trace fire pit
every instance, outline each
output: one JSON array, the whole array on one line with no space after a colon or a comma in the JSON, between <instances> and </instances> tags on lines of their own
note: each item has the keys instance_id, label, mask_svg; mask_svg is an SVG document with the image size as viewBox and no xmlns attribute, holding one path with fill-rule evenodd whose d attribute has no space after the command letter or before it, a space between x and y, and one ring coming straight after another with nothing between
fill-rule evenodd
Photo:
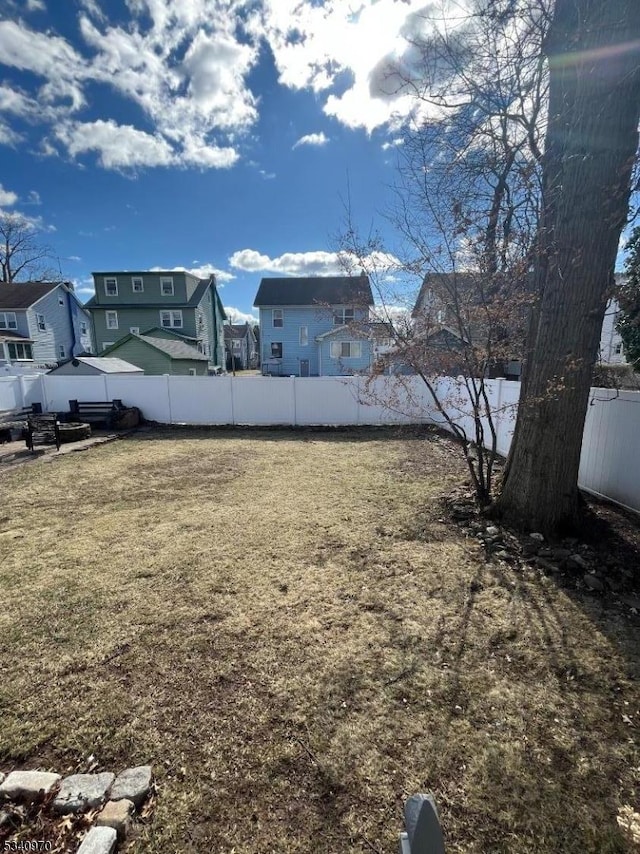
<instances>
[{"instance_id":1,"label":"fire pit","mask_svg":"<svg viewBox=\"0 0 640 854\"><path fill-rule=\"evenodd\" d=\"M60 443L68 443L91 437L91 426L87 423L77 423L72 422L68 423L60 423L59 428Z\"/></svg>"}]
</instances>

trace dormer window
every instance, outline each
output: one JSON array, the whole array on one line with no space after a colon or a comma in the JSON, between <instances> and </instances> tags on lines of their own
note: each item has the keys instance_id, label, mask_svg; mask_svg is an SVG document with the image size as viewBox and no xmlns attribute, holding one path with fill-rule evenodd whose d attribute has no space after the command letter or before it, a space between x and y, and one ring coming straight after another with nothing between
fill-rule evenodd
<instances>
[{"instance_id":1,"label":"dormer window","mask_svg":"<svg viewBox=\"0 0 640 854\"><path fill-rule=\"evenodd\" d=\"M132 291L135 293L142 293L144 290L143 277L132 277Z\"/></svg>"},{"instance_id":2,"label":"dormer window","mask_svg":"<svg viewBox=\"0 0 640 854\"><path fill-rule=\"evenodd\" d=\"M161 294L164 296L170 296L174 295L174 283L172 277L160 277L160 284Z\"/></svg>"},{"instance_id":3,"label":"dormer window","mask_svg":"<svg viewBox=\"0 0 640 854\"><path fill-rule=\"evenodd\" d=\"M117 280L114 276L113 278L104 278L104 288L106 296L118 296L118 287Z\"/></svg>"},{"instance_id":4,"label":"dormer window","mask_svg":"<svg viewBox=\"0 0 640 854\"><path fill-rule=\"evenodd\" d=\"M340 307L338 308L334 308L333 314L334 320L334 325L339 326L348 324L354 322L354 308L350 307Z\"/></svg>"}]
</instances>

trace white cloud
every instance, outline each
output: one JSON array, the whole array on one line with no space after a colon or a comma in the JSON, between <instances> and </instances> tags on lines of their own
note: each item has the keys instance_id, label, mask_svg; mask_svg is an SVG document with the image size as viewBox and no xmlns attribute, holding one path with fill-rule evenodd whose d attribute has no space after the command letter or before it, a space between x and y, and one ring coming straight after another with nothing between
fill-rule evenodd
<instances>
[{"instance_id":1,"label":"white cloud","mask_svg":"<svg viewBox=\"0 0 640 854\"><path fill-rule=\"evenodd\" d=\"M323 132L318 133L312 133L303 136L296 141L292 147L292 149L307 145L314 146L321 146L325 145L330 141Z\"/></svg>"},{"instance_id":2,"label":"white cloud","mask_svg":"<svg viewBox=\"0 0 640 854\"><path fill-rule=\"evenodd\" d=\"M288 252L273 258L252 249L246 249L235 252L228 260L232 267L248 272L274 273L280 275L307 276L322 276L343 275L360 271L360 261L350 253L330 252L320 250L297 253ZM366 270L389 271L397 268L400 263L392 254L374 252L362 260Z\"/></svg>"},{"instance_id":3,"label":"white cloud","mask_svg":"<svg viewBox=\"0 0 640 854\"><path fill-rule=\"evenodd\" d=\"M392 149L392 148L402 146L404 143L404 139L401 137L396 137L382 144L381 148L385 151Z\"/></svg>"},{"instance_id":4,"label":"white cloud","mask_svg":"<svg viewBox=\"0 0 640 854\"><path fill-rule=\"evenodd\" d=\"M8 190L4 189L3 185L0 183L0 206L11 206L15 204L18 200L18 196L15 192Z\"/></svg>"},{"instance_id":5,"label":"white cloud","mask_svg":"<svg viewBox=\"0 0 640 854\"><path fill-rule=\"evenodd\" d=\"M82 260L81 257L74 255L70 256L65 260L67 260L75 262L79 262Z\"/></svg>"},{"instance_id":6,"label":"white cloud","mask_svg":"<svg viewBox=\"0 0 640 854\"><path fill-rule=\"evenodd\" d=\"M234 307L224 306L225 312L229 321L234 324L242 324L247 322L252 325L255 325L259 323L259 319L256 315L249 313L245 313Z\"/></svg>"},{"instance_id":7,"label":"white cloud","mask_svg":"<svg viewBox=\"0 0 640 854\"><path fill-rule=\"evenodd\" d=\"M129 125L118 125L113 121L99 120L91 123L70 122L60 125L55 131L56 137L62 142L73 157L94 150L98 155L100 164L109 169L131 169L141 166L166 166L175 162L174 152L166 140L159 136L152 136Z\"/></svg>"},{"instance_id":8,"label":"white cloud","mask_svg":"<svg viewBox=\"0 0 640 854\"><path fill-rule=\"evenodd\" d=\"M201 264L194 261L192 267L177 266L169 268L161 266L155 266L150 268L151 271L165 271L170 270L178 272L188 272L202 279L207 278L214 274L219 287L223 287L225 283L233 280L237 277L228 271L222 270L209 263Z\"/></svg>"},{"instance_id":9,"label":"white cloud","mask_svg":"<svg viewBox=\"0 0 640 854\"><path fill-rule=\"evenodd\" d=\"M45 11L46 7L44 1L45 0L27 0L27 11Z\"/></svg>"},{"instance_id":10,"label":"white cloud","mask_svg":"<svg viewBox=\"0 0 640 854\"><path fill-rule=\"evenodd\" d=\"M38 206L42 204L40 195L37 191L31 190L28 194L26 204Z\"/></svg>"}]
</instances>

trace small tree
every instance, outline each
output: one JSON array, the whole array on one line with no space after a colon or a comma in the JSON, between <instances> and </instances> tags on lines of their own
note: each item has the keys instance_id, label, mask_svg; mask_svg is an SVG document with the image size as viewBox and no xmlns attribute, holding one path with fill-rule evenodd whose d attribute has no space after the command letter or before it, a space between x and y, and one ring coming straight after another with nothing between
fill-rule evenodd
<instances>
[{"instance_id":1,"label":"small tree","mask_svg":"<svg viewBox=\"0 0 640 854\"><path fill-rule=\"evenodd\" d=\"M48 264L52 257L52 249L41 241L41 232L32 222L20 214L0 212L0 281L7 283L23 280L35 281L56 278Z\"/></svg>"},{"instance_id":2,"label":"small tree","mask_svg":"<svg viewBox=\"0 0 640 854\"><path fill-rule=\"evenodd\" d=\"M620 313L617 324L617 328L622 338L626 360L633 366L636 371L640 371L640 227L636 227L633 231L626 247L627 253L625 260L625 280L617 289L616 295L620 308Z\"/></svg>"}]
</instances>

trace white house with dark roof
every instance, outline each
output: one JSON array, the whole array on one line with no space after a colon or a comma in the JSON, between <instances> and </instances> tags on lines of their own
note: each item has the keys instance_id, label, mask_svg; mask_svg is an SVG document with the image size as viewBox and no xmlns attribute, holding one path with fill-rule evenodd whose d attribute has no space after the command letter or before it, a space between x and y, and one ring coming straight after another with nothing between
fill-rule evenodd
<instances>
[{"instance_id":1,"label":"white house with dark roof","mask_svg":"<svg viewBox=\"0 0 640 854\"><path fill-rule=\"evenodd\" d=\"M70 283L25 282L21 283L0 283L0 366L4 374L13 368L41 370L50 368L71 357L94 352L90 316L76 296Z\"/></svg>"},{"instance_id":2,"label":"white house with dark roof","mask_svg":"<svg viewBox=\"0 0 640 854\"><path fill-rule=\"evenodd\" d=\"M345 375L369 371L372 361L372 344L368 326L374 301L368 276L363 274L356 276L277 278L263 278L254 301L260 316L260 340L262 372L269 375L322 376Z\"/></svg>"},{"instance_id":3,"label":"white house with dark roof","mask_svg":"<svg viewBox=\"0 0 640 854\"><path fill-rule=\"evenodd\" d=\"M59 366L49 371L49 374L75 376L98 376L119 374L136 375L144 375L144 369L116 357L106 357L92 356L90 357L76 357L60 364Z\"/></svg>"}]
</instances>

